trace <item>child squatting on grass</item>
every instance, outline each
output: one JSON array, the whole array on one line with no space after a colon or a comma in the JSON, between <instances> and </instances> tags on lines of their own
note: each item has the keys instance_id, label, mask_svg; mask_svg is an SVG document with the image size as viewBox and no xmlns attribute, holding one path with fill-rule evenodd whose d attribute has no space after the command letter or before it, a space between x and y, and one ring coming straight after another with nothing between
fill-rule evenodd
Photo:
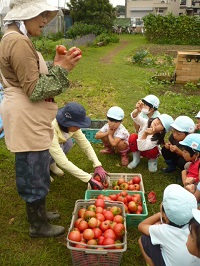
<instances>
[{"instance_id":1,"label":"child squatting on grass","mask_svg":"<svg viewBox=\"0 0 200 266\"><path fill-rule=\"evenodd\" d=\"M196 133L192 133L194 134L189 134L184 140L179 142L183 147L183 151L182 154L184 159L188 162L190 162L188 168L189 169L184 169L182 172L182 181L185 188L192 193L194 193L196 189L196 187L200 180L200 134Z\"/></svg>"},{"instance_id":2,"label":"child squatting on grass","mask_svg":"<svg viewBox=\"0 0 200 266\"><path fill-rule=\"evenodd\" d=\"M129 146L128 141L129 137L129 133L122 123L124 116L124 112L121 108L117 106L113 106L108 110L107 115L108 123L106 124L96 133L95 138L97 139L101 139L104 145L105 149L101 150L100 153L107 154L119 153L121 156L121 165L123 166L127 166L129 162L128 152L129 150Z\"/></svg>"},{"instance_id":3,"label":"child squatting on grass","mask_svg":"<svg viewBox=\"0 0 200 266\"><path fill-rule=\"evenodd\" d=\"M52 125L54 129L54 135L53 140L49 149L51 157L50 162L50 171L59 176L64 175L63 168L67 171L84 182L89 182L92 188L92 189L96 188L100 190L104 188L102 184L106 182L106 178L107 172L103 168L101 163L98 159L94 150L91 144L87 139L81 129L90 127L91 123L91 119L86 116L86 112L84 108L81 104L74 102L70 102L60 109L59 108L56 118L53 120ZM73 146L72 137L80 149L93 164L94 170L94 175L98 174L101 178L101 182L96 180L88 173L79 168L69 160L66 155ZM58 167L57 164L60 166Z\"/></svg>"},{"instance_id":4,"label":"child squatting on grass","mask_svg":"<svg viewBox=\"0 0 200 266\"><path fill-rule=\"evenodd\" d=\"M157 110L159 106L160 102L158 98L154 95L148 95L145 97L137 103L143 104L142 107L140 115L144 118L148 119L151 118L155 118L159 116L160 114L161 113ZM136 123L134 121L134 125L136 133L138 133L139 129L140 126Z\"/></svg>"},{"instance_id":5,"label":"child squatting on grass","mask_svg":"<svg viewBox=\"0 0 200 266\"><path fill-rule=\"evenodd\" d=\"M138 229L143 235L140 237L138 242L143 256L146 262L149 266L200 266L200 260L188 252L186 244L189 232L189 222L193 216L192 211L193 209L197 209L197 201L193 194L188 191L181 186L176 184L171 184L165 188L163 196L163 201L160 206L160 212L157 213L147 218L138 225Z\"/></svg>"},{"instance_id":6,"label":"child squatting on grass","mask_svg":"<svg viewBox=\"0 0 200 266\"><path fill-rule=\"evenodd\" d=\"M188 236L188 239L186 245L189 252L191 254L197 257L198 258L200 258L200 210L194 209L192 211L193 217L190 221L189 224L189 228L190 232Z\"/></svg>"},{"instance_id":7,"label":"child squatting on grass","mask_svg":"<svg viewBox=\"0 0 200 266\"><path fill-rule=\"evenodd\" d=\"M169 137L169 141L165 143L161 150L162 155L167 165L167 167L163 168L161 172L168 173L172 172L176 170L176 167L178 167L182 170L184 170L184 165L185 167L186 161L182 155L182 151L180 148L179 140L180 141L184 140L187 135L194 132L195 128L195 126L194 122L190 117L186 116L180 116L175 119L175 120L173 124L171 125L172 129L172 133Z\"/></svg>"},{"instance_id":8,"label":"child squatting on grass","mask_svg":"<svg viewBox=\"0 0 200 266\"><path fill-rule=\"evenodd\" d=\"M143 107L143 104L140 100L136 105L136 107L131 114L131 117L134 122L139 125L139 130L138 134L134 133L130 135L129 140L129 146L132 153L133 158L132 162L128 164L128 168L131 169L135 168L139 164L140 160L140 155L148 159L148 168L150 172L157 172L157 158L160 154L159 149L157 145L164 144L164 138L167 131L168 133L170 126L174 121L172 117L166 114L159 115L157 118L149 118L151 119L143 118L140 114Z\"/></svg>"}]
</instances>

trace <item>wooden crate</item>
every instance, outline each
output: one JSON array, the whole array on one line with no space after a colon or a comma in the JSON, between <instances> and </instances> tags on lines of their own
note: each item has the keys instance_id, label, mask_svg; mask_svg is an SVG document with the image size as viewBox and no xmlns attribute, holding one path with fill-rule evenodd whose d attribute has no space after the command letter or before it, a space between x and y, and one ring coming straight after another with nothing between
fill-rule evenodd
<instances>
[{"instance_id":1,"label":"wooden crate","mask_svg":"<svg viewBox=\"0 0 200 266\"><path fill-rule=\"evenodd\" d=\"M184 83L182 84L189 82L198 83L198 82L200 78L200 51L179 51L177 55L177 59L176 68L175 73L176 71L176 83Z\"/></svg>"}]
</instances>

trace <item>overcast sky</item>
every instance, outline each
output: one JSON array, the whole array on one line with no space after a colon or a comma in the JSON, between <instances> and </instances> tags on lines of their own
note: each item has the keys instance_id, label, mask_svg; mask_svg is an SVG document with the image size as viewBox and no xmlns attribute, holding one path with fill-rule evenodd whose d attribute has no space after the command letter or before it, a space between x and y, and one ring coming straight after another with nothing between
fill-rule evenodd
<instances>
[{"instance_id":1,"label":"overcast sky","mask_svg":"<svg viewBox=\"0 0 200 266\"><path fill-rule=\"evenodd\" d=\"M65 2L71 2L68 0L47 0L49 3L55 6L59 6L58 5L63 7ZM114 7L118 5L125 5L125 0L109 0L110 2Z\"/></svg>"}]
</instances>

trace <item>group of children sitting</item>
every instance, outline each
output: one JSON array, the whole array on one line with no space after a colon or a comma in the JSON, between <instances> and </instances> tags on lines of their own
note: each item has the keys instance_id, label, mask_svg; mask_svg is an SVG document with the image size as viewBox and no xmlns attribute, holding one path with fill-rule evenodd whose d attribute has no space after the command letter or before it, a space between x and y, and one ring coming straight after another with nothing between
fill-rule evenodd
<instances>
[{"instance_id":1,"label":"group of children sitting","mask_svg":"<svg viewBox=\"0 0 200 266\"><path fill-rule=\"evenodd\" d=\"M199 167L200 163L200 112L194 117L197 119L196 126L194 122L189 116L179 116L174 120L169 114L160 114L158 110L160 102L158 98L154 95L148 95L137 102L135 108L131 114L131 119L133 120L136 133L130 134L122 123L124 116L124 112L120 107L116 106L111 107L108 111L107 114L108 123L106 124L96 133L95 138L102 140L105 149L99 151L102 153L107 154L119 153L121 156L121 165L126 166L130 169L136 168L139 163L141 158L144 157L148 159L148 170L151 172L157 172L158 156L162 154L166 164L166 167L162 169L162 172L167 173L174 172L178 166L182 171L182 181L184 185L190 192L194 193L200 177ZM166 133L171 131L167 142L165 139ZM132 160L129 164L129 154L132 153Z\"/></svg>"},{"instance_id":2,"label":"group of children sitting","mask_svg":"<svg viewBox=\"0 0 200 266\"><path fill-rule=\"evenodd\" d=\"M136 133L130 134L122 123L124 116L124 112L120 107L114 106L109 109L107 113L107 117L108 123L101 128L96 134L96 139L101 139L105 148L99 152L106 154L120 153L121 157L121 165L126 166L130 169L136 168L139 163L141 158L144 157L148 159L148 170L151 172L157 172L158 156L162 155L166 163L166 167L161 169L163 173L170 173L175 171L177 167L181 169L182 177L183 187L177 184L171 184L164 189L163 198L159 212L147 218L138 225L138 229L142 234L138 241L141 252L148 266L177 266L181 265L186 266L191 265L195 266L200 265L200 211L197 207L197 202L200 202L200 133L200 112L194 117L197 119L196 126L194 122L189 116L179 116L174 120L169 114L160 114L157 110L159 106L159 99L154 95L148 95L136 103L136 107L131 114L131 118L134 123ZM171 132L167 142L165 139L166 132ZM129 154L132 153L132 160L129 164Z\"/></svg>"}]
</instances>

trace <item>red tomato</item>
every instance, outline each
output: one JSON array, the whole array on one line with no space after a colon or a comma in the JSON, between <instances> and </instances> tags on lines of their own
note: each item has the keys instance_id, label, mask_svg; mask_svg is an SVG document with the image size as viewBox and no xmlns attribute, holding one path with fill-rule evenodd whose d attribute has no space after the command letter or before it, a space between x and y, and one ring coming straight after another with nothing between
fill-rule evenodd
<instances>
[{"instance_id":1,"label":"red tomato","mask_svg":"<svg viewBox=\"0 0 200 266\"><path fill-rule=\"evenodd\" d=\"M96 207L100 207L104 208L105 207L105 203L103 199L100 198L95 200L95 205Z\"/></svg>"},{"instance_id":2,"label":"red tomato","mask_svg":"<svg viewBox=\"0 0 200 266\"><path fill-rule=\"evenodd\" d=\"M78 213L78 217L83 219L84 217L84 213L86 212L86 208L82 208L80 209L79 209Z\"/></svg>"},{"instance_id":3,"label":"red tomato","mask_svg":"<svg viewBox=\"0 0 200 266\"><path fill-rule=\"evenodd\" d=\"M94 233L94 238L97 239L102 235L102 233L101 229L97 228L94 228L92 229Z\"/></svg>"},{"instance_id":4,"label":"red tomato","mask_svg":"<svg viewBox=\"0 0 200 266\"><path fill-rule=\"evenodd\" d=\"M87 241L87 244L90 245L97 245L97 240L95 239L89 239L91 240Z\"/></svg>"},{"instance_id":5,"label":"red tomato","mask_svg":"<svg viewBox=\"0 0 200 266\"><path fill-rule=\"evenodd\" d=\"M132 214L132 212L136 212L138 207L137 206L136 202L134 201L130 201L128 204L128 209Z\"/></svg>"},{"instance_id":6,"label":"red tomato","mask_svg":"<svg viewBox=\"0 0 200 266\"><path fill-rule=\"evenodd\" d=\"M69 240L77 242L80 242L81 240L81 235L79 231L74 231L74 230L70 232L68 236Z\"/></svg>"},{"instance_id":7,"label":"red tomato","mask_svg":"<svg viewBox=\"0 0 200 266\"><path fill-rule=\"evenodd\" d=\"M138 210L141 214L143 211L143 207L140 205L138 205Z\"/></svg>"},{"instance_id":8,"label":"red tomato","mask_svg":"<svg viewBox=\"0 0 200 266\"><path fill-rule=\"evenodd\" d=\"M57 53L61 55L65 55L67 51L65 46L61 45L59 45L56 49Z\"/></svg>"},{"instance_id":9,"label":"red tomato","mask_svg":"<svg viewBox=\"0 0 200 266\"><path fill-rule=\"evenodd\" d=\"M95 217L96 217L96 213L93 211L86 210L86 212L84 214L84 218L87 222L90 218Z\"/></svg>"},{"instance_id":10,"label":"red tomato","mask_svg":"<svg viewBox=\"0 0 200 266\"><path fill-rule=\"evenodd\" d=\"M105 238L105 237L101 235L101 236L98 237L98 244L101 245L102 245L103 241Z\"/></svg>"},{"instance_id":11,"label":"red tomato","mask_svg":"<svg viewBox=\"0 0 200 266\"><path fill-rule=\"evenodd\" d=\"M121 238L125 233L125 228L123 224L121 223L117 223L114 227L114 229L113 229L116 235L116 236Z\"/></svg>"},{"instance_id":12,"label":"red tomato","mask_svg":"<svg viewBox=\"0 0 200 266\"><path fill-rule=\"evenodd\" d=\"M128 194L126 197L127 201L127 203L131 201L132 200L132 196Z\"/></svg>"},{"instance_id":13,"label":"red tomato","mask_svg":"<svg viewBox=\"0 0 200 266\"><path fill-rule=\"evenodd\" d=\"M77 227L82 233L85 229L89 228L88 227L88 223L84 220L80 221L80 222Z\"/></svg>"},{"instance_id":14,"label":"red tomato","mask_svg":"<svg viewBox=\"0 0 200 266\"><path fill-rule=\"evenodd\" d=\"M110 200L116 201L117 197L117 194L111 194L108 196L112 199Z\"/></svg>"},{"instance_id":15,"label":"red tomato","mask_svg":"<svg viewBox=\"0 0 200 266\"><path fill-rule=\"evenodd\" d=\"M97 227L98 221L95 217L93 217L89 219L88 224L90 228L94 228Z\"/></svg>"},{"instance_id":16,"label":"red tomato","mask_svg":"<svg viewBox=\"0 0 200 266\"><path fill-rule=\"evenodd\" d=\"M114 217L113 221L117 223L124 223L124 219L122 215L118 215L114 216Z\"/></svg>"},{"instance_id":17,"label":"red tomato","mask_svg":"<svg viewBox=\"0 0 200 266\"><path fill-rule=\"evenodd\" d=\"M115 244L115 243L114 239L110 238L105 238L103 241L102 245L106 245L104 246ZM113 249L114 247L115 246L111 246L110 248L109 246L109 249Z\"/></svg>"},{"instance_id":18,"label":"red tomato","mask_svg":"<svg viewBox=\"0 0 200 266\"><path fill-rule=\"evenodd\" d=\"M101 178L97 173L94 178L96 180L99 182L101 182Z\"/></svg>"},{"instance_id":19,"label":"red tomato","mask_svg":"<svg viewBox=\"0 0 200 266\"><path fill-rule=\"evenodd\" d=\"M126 196L128 195L127 191L122 191L120 194L120 195L125 197Z\"/></svg>"},{"instance_id":20,"label":"red tomato","mask_svg":"<svg viewBox=\"0 0 200 266\"><path fill-rule=\"evenodd\" d=\"M102 222L105 221L105 218L103 214L101 213L96 213L96 218Z\"/></svg>"},{"instance_id":21,"label":"red tomato","mask_svg":"<svg viewBox=\"0 0 200 266\"><path fill-rule=\"evenodd\" d=\"M78 48L76 48L72 50L71 53L72 54L75 52L80 52L74 57L80 56L78 55L82 55L82 51Z\"/></svg>"},{"instance_id":22,"label":"red tomato","mask_svg":"<svg viewBox=\"0 0 200 266\"><path fill-rule=\"evenodd\" d=\"M138 191L140 190L140 185L138 184L133 184L134 188L132 189Z\"/></svg>"},{"instance_id":23,"label":"red tomato","mask_svg":"<svg viewBox=\"0 0 200 266\"><path fill-rule=\"evenodd\" d=\"M96 207L96 214L99 213L103 213L103 208L99 206L100 207Z\"/></svg>"},{"instance_id":24,"label":"red tomato","mask_svg":"<svg viewBox=\"0 0 200 266\"><path fill-rule=\"evenodd\" d=\"M105 238L112 238L112 239L116 240L116 235L113 229L107 229L103 234Z\"/></svg>"},{"instance_id":25,"label":"red tomato","mask_svg":"<svg viewBox=\"0 0 200 266\"><path fill-rule=\"evenodd\" d=\"M99 194L97 197L97 199L101 198L102 200L104 195L103 194Z\"/></svg>"},{"instance_id":26,"label":"red tomato","mask_svg":"<svg viewBox=\"0 0 200 266\"><path fill-rule=\"evenodd\" d=\"M94 238L94 233L92 229L86 229L83 231L83 235L84 239L89 240Z\"/></svg>"},{"instance_id":27,"label":"red tomato","mask_svg":"<svg viewBox=\"0 0 200 266\"><path fill-rule=\"evenodd\" d=\"M112 229L113 229L116 223L117 222L111 221L109 223L109 228Z\"/></svg>"},{"instance_id":28,"label":"red tomato","mask_svg":"<svg viewBox=\"0 0 200 266\"><path fill-rule=\"evenodd\" d=\"M85 244L87 243L83 242L79 242L78 244L75 244L75 247L78 248L84 248L82 249L86 248L86 245ZM81 243L82 243L82 244L81 245Z\"/></svg>"},{"instance_id":29,"label":"red tomato","mask_svg":"<svg viewBox=\"0 0 200 266\"><path fill-rule=\"evenodd\" d=\"M112 221L114 217L113 213L111 211L107 210L107 211L103 213L105 214L103 214L106 220L111 220Z\"/></svg>"},{"instance_id":30,"label":"red tomato","mask_svg":"<svg viewBox=\"0 0 200 266\"><path fill-rule=\"evenodd\" d=\"M138 176L134 176L136 177L133 177L132 182L134 184L140 184L141 180L142 179Z\"/></svg>"},{"instance_id":31,"label":"red tomato","mask_svg":"<svg viewBox=\"0 0 200 266\"><path fill-rule=\"evenodd\" d=\"M101 222L101 223L99 227L103 232L107 230L108 228L109 230L109 222L108 221L105 221Z\"/></svg>"},{"instance_id":32,"label":"red tomato","mask_svg":"<svg viewBox=\"0 0 200 266\"><path fill-rule=\"evenodd\" d=\"M127 198L123 196L118 196L117 201L123 202L125 205L127 202Z\"/></svg>"},{"instance_id":33,"label":"red tomato","mask_svg":"<svg viewBox=\"0 0 200 266\"><path fill-rule=\"evenodd\" d=\"M75 221L74 226L78 228L78 224L84 219L81 218L79 218Z\"/></svg>"},{"instance_id":34,"label":"red tomato","mask_svg":"<svg viewBox=\"0 0 200 266\"><path fill-rule=\"evenodd\" d=\"M118 179L118 185L119 187L122 183L126 182L124 178L123 179L122 177Z\"/></svg>"}]
</instances>

